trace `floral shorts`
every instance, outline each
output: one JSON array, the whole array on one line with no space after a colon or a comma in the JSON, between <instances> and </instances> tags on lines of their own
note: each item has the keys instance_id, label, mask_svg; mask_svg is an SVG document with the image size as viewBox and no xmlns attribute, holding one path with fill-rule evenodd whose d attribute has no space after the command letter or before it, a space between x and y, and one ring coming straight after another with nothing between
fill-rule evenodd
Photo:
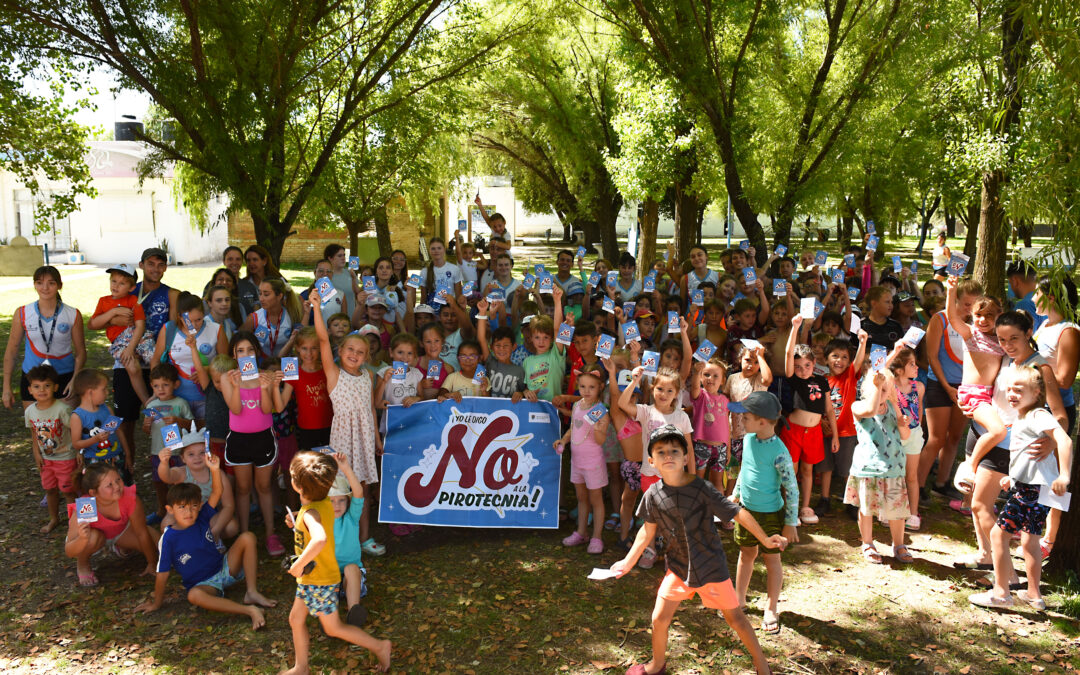
<instances>
[{"instance_id":1,"label":"floral shorts","mask_svg":"<svg viewBox=\"0 0 1080 675\"><path fill-rule=\"evenodd\" d=\"M911 515L905 477L883 478L873 478L849 476L845 491L844 503L858 507L860 514L879 518L886 521L907 519Z\"/></svg>"},{"instance_id":2,"label":"floral shorts","mask_svg":"<svg viewBox=\"0 0 1080 675\"><path fill-rule=\"evenodd\" d=\"M733 439L730 442L730 446L728 456L728 467L737 467L741 465L743 445L743 438Z\"/></svg>"},{"instance_id":3,"label":"floral shorts","mask_svg":"<svg viewBox=\"0 0 1080 675\"><path fill-rule=\"evenodd\" d=\"M716 445L695 441L694 446L695 462L698 469L708 468L713 471L722 472L726 468L728 456L727 444L722 444Z\"/></svg>"},{"instance_id":4,"label":"floral shorts","mask_svg":"<svg viewBox=\"0 0 1080 675\"><path fill-rule=\"evenodd\" d=\"M337 612L338 606L338 592L341 584L321 585L297 584L296 596L302 600L310 613L316 616L329 615Z\"/></svg>"},{"instance_id":5,"label":"floral shorts","mask_svg":"<svg viewBox=\"0 0 1080 675\"><path fill-rule=\"evenodd\" d=\"M1040 487L1036 485L1017 483L1009 490L1009 498L997 517L996 524L1004 531L1011 534L1023 531L1036 536L1042 535L1049 508L1038 501Z\"/></svg>"},{"instance_id":6,"label":"floral shorts","mask_svg":"<svg viewBox=\"0 0 1080 675\"><path fill-rule=\"evenodd\" d=\"M627 460L622 462L620 469L621 476L624 480L626 487L634 491L640 491L641 487L641 463Z\"/></svg>"}]
</instances>

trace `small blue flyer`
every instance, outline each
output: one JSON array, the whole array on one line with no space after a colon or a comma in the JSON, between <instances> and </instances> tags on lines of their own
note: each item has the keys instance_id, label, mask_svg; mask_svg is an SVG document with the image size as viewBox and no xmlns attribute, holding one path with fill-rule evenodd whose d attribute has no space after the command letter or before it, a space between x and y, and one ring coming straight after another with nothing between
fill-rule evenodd
<instances>
[{"instance_id":1,"label":"small blue flyer","mask_svg":"<svg viewBox=\"0 0 1080 675\"><path fill-rule=\"evenodd\" d=\"M486 366L482 364L477 364L472 380L472 383L476 385L483 385L483 380L486 376L487 370Z\"/></svg>"},{"instance_id":2,"label":"small blue flyer","mask_svg":"<svg viewBox=\"0 0 1080 675\"><path fill-rule=\"evenodd\" d=\"M609 271L606 276L606 286L612 289L617 287L618 281L618 277L619 273L616 271Z\"/></svg>"},{"instance_id":3,"label":"small blue flyer","mask_svg":"<svg viewBox=\"0 0 1080 675\"><path fill-rule=\"evenodd\" d=\"M542 264L538 263L534 265L534 272L535 276L539 277L546 272L546 267Z\"/></svg>"},{"instance_id":4,"label":"small blue flyer","mask_svg":"<svg viewBox=\"0 0 1080 675\"><path fill-rule=\"evenodd\" d=\"M588 286L595 288L598 287L601 282L602 276L599 271L593 271L590 275L588 282Z\"/></svg>"},{"instance_id":5,"label":"small blue flyer","mask_svg":"<svg viewBox=\"0 0 1080 675\"><path fill-rule=\"evenodd\" d=\"M902 338L903 343L914 350L918 344L923 338L925 335L925 331L917 326L911 326Z\"/></svg>"},{"instance_id":6,"label":"small blue flyer","mask_svg":"<svg viewBox=\"0 0 1080 675\"><path fill-rule=\"evenodd\" d=\"M814 260L814 264L818 266L824 266L827 261L827 252L822 250L818 250L815 254Z\"/></svg>"},{"instance_id":7,"label":"small blue flyer","mask_svg":"<svg viewBox=\"0 0 1080 675\"><path fill-rule=\"evenodd\" d=\"M881 371L884 367L888 351L884 346L875 344L871 346L870 354L871 368L875 371Z\"/></svg>"},{"instance_id":8,"label":"small blue flyer","mask_svg":"<svg viewBox=\"0 0 1080 675\"><path fill-rule=\"evenodd\" d=\"M318 452L322 454L330 455L334 455L334 449L328 445L323 446L317 446L310 449L313 451Z\"/></svg>"},{"instance_id":9,"label":"small blue flyer","mask_svg":"<svg viewBox=\"0 0 1080 675\"><path fill-rule=\"evenodd\" d=\"M410 275L406 283L407 287L415 289L419 289L421 282L421 278L418 272Z\"/></svg>"},{"instance_id":10,"label":"small blue flyer","mask_svg":"<svg viewBox=\"0 0 1080 675\"><path fill-rule=\"evenodd\" d=\"M408 370L408 366L405 362L397 361L393 361L392 365L391 382L405 383Z\"/></svg>"},{"instance_id":11,"label":"small blue flyer","mask_svg":"<svg viewBox=\"0 0 1080 675\"><path fill-rule=\"evenodd\" d=\"M655 285L656 283L656 275L655 270L647 275L646 276L643 281L643 287L642 291L645 293L653 293L656 289Z\"/></svg>"},{"instance_id":12,"label":"small blue flyer","mask_svg":"<svg viewBox=\"0 0 1080 675\"><path fill-rule=\"evenodd\" d=\"M876 234L876 230L875 225L873 220L867 220L866 223L866 232L869 234Z\"/></svg>"},{"instance_id":13,"label":"small blue flyer","mask_svg":"<svg viewBox=\"0 0 1080 675\"><path fill-rule=\"evenodd\" d=\"M701 288L691 291L691 304L697 306L704 306L704 292Z\"/></svg>"},{"instance_id":14,"label":"small blue flyer","mask_svg":"<svg viewBox=\"0 0 1080 675\"><path fill-rule=\"evenodd\" d=\"M787 254L788 250L787 246L782 244L778 244L775 249L775 255L779 257L783 257Z\"/></svg>"},{"instance_id":15,"label":"small blue flyer","mask_svg":"<svg viewBox=\"0 0 1080 675\"><path fill-rule=\"evenodd\" d=\"M742 270L744 282L747 286L754 284L757 280L756 270L751 267L747 267Z\"/></svg>"},{"instance_id":16,"label":"small blue flyer","mask_svg":"<svg viewBox=\"0 0 1080 675\"><path fill-rule=\"evenodd\" d=\"M122 418L114 415L110 415L102 426L102 430L107 431L111 433L116 431L123 422Z\"/></svg>"},{"instance_id":17,"label":"small blue flyer","mask_svg":"<svg viewBox=\"0 0 1080 675\"><path fill-rule=\"evenodd\" d=\"M458 219L457 223L459 232L463 232L467 231L467 219Z\"/></svg>"},{"instance_id":18,"label":"small blue flyer","mask_svg":"<svg viewBox=\"0 0 1080 675\"><path fill-rule=\"evenodd\" d=\"M814 318L816 319L824 311L825 307L820 301L815 298L814 301Z\"/></svg>"},{"instance_id":19,"label":"small blue flyer","mask_svg":"<svg viewBox=\"0 0 1080 675\"><path fill-rule=\"evenodd\" d=\"M162 427L160 431L165 449L172 450L176 450L183 447L181 433L177 424L173 423Z\"/></svg>"},{"instance_id":20,"label":"small blue flyer","mask_svg":"<svg viewBox=\"0 0 1080 675\"><path fill-rule=\"evenodd\" d=\"M845 255L843 259L845 266L849 269L855 269L856 263L854 254L849 254Z\"/></svg>"},{"instance_id":21,"label":"small blue flyer","mask_svg":"<svg viewBox=\"0 0 1080 675\"><path fill-rule=\"evenodd\" d=\"M337 292L330 279L324 277L319 279L315 282L315 286L321 300L322 304L325 304L336 295Z\"/></svg>"},{"instance_id":22,"label":"small blue flyer","mask_svg":"<svg viewBox=\"0 0 1080 675\"><path fill-rule=\"evenodd\" d=\"M195 333L196 331L194 324L190 317L188 312L184 312L181 316L184 326L188 333Z\"/></svg>"},{"instance_id":23,"label":"small blue flyer","mask_svg":"<svg viewBox=\"0 0 1080 675\"><path fill-rule=\"evenodd\" d=\"M248 357L242 357L238 359L238 365L242 380L253 380L259 378L259 371L256 359L253 355Z\"/></svg>"},{"instance_id":24,"label":"small blue flyer","mask_svg":"<svg viewBox=\"0 0 1080 675\"><path fill-rule=\"evenodd\" d=\"M629 342L640 341L640 333L636 321L627 321L622 326L622 331L624 339L624 342L629 343Z\"/></svg>"},{"instance_id":25,"label":"small blue flyer","mask_svg":"<svg viewBox=\"0 0 1080 675\"><path fill-rule=\"evenodd\" d=\"M831 280L833 284L843 285L845 280L845 271L841 268L837 268L832 270L831 275Z\"/></svg>"},{"instance_id":26,"label":"small blue flyer","mask_svg":"<svg viewBox=\"0 0 1080 675\"><path fill-rule=\"evenodd\" d=\"M607 408L602 403L598 403L586 413L586 417L591 423L596 424L607 412Z\"/></svg>"},{"instance_id":27,"label":"small blue flyer","mask_svg":"<svg viewBox=\"0 0 1080 675\"><path fill-rule=\"evenodd\" d=\"M900 274L903 266L900 256L892 256L893 272L896 274Z\"/></svg>"},{"instance_id":28,"label":"small blue flyer","mask_svg":"<svg viewBox=\"0 0 1080 675\"><path fill-rule=\"evenodd\" d=\"M526 273L522 281L522 287L528 290L532 290L536 283L536 277L530 273Z\"/></svg>"},{"instance_id":29,"label":"small blue flyer","mask_svg":"<svg viewBox=\"0 0 1080 675\"><path fill-rule=\"evenodd\" d=\"M375 293L377 290L376 281L374 276L364 275L362 278L363 291L367 293Z\"/></svg>"},{"instance_id":30,"label":"small blue flyer","mask_svg":"<svg viewBox=\"0 0 1080 675\"><path fill-rule=\"evenodd\" d=\"M610 297L605 296L602 301L602 311L613 314L615 309L614 300Z\"/></svg>"},{"instance_id":31,"label":"small blue flyer","mask_svg":"<svg viewBox=\"0 0 1080 675\"><path fill-rule=\"evenodd\" d=\"M965 272L970 259L968 256L958 253L952 253L949 263L947 271L950 276L962 276Z\"/></svg>"},{"instance_id":32,"label":"small blue flyer","mask_svg":"<svg viewBox=\"0 0 1080 675\"><path fill-rule=\"evenodd\" d=\"M693 357L695 359L704 362L708 362L716 352L716 346L707 339L703 339Z\"/></svg>"},{"instance_id":33,"label":"small blue flyer","mask_svg":"<svg viewBox=\"0 0 1080 675\"><path fill-rule=\"evenodd\" d=\"M918 261L919 260L915 259L911 261L910 270L912 275L917 275L918 271Z\"/></svg>"},{"instance_id":34,"label":"small blue flyer","mask_svg":"<svg viewBox=\"0 0 1080 675\"><path fill-rule=\"evenodd\" d=\"M442 362L437 360L431 360L429 364L426 375L428 379L437 380L442 372Z\"/></svg>"},{"instance_id":35,"label":"small blue flyer","mask_svg":"<svg viewBox=\"0 0 1080 675\"><path fill-rule=\"evenodd\" d=\"M641 364L646 374L653 375L657 374L659 366L660 354L657 352L648 350L643 352L641 359Z\"/></svg>"},{"instance_id":36,"label":"small blue flyer","mask_svg":"<svg viewBox=\"0 0 1080 675\"><path fill-rule=\"evenodd\" d=\"M783 297L787 295L787 285L785 279L773 279L773 297Z\"/></svg>"},{"instance_id":37,"label":"small blue flyer","mask_svg":"<svg viewBox=\"0 0 1080 675\"><path fill-rule=\"evenodd\" d=\"M748 251L750 247L750 242L745 239L744 240L740 240L739 245L739 249L744 251Z\"/></svg>"},{"instance_id":38,"label":"small blue flyer","mask_svg":"<svg viewBox=\"0 0 1080 675\"><path fill-rule=\"evenodd\" d=\"M155 408L147 408L142 411L143 415L153 422L163 419L164 415L161 411Z\"/></svg>"},{"instance_id":39,"label":"small blue flyer","mask_svg":"<svg viewBox=\"0 0 1080 675\"><path fill-rule=\"evenodd\" d=\"M472 281L465 281L462 287L462 294L466 296L470 296L475 292L476 282Z\"/></svg>"},{"instance_id":40,"label":"small blue flyer","mask_svg":"<svg viewBox=\"0 0 1080 675\"><path fill-rule=\"evenodd\" d=\"M636 303L631 301L623 303L622 307L623 313L625 318L633 318L636 312Z\"/></svg>"},{"instance_id":41,"label":"small blue flyer","mask_svg":"<svg viewBox=\"0 0 1080 675\"><path fill-rule=\"evenodd\" d=\"M78 523L96 523L98 520L98 511L95 497L82 497L76 499L75 509Z\"/></svg>"},{"instance_id":42,"label":"small blue flyer","mask_svg":"<svg viewBox=\"0 0 1080 675\"><path fill-rule=\"evenodd\" d=\"M282 357L281 361L282 381L295 381L299 380L299 362L298 357Z\"/></svg>"},{"instance_id":43,"label":"small blue flyer","mask_svg":"<svg viewBox=\"0 0 1080 675\"><path fill-rule=\"evenodd\" d=\"M358 271L360 266L360 260L358 256L350 256L348 260L348 268L354 271Z\"/></svg>"},{"instance_id":44,"label":"small blue flyer","mask_svg":"<svg viewBox=\"0 0 1080 675\"><path fill-rule=\"evenodd\" d=\"M670 333L677 334L681 332L680 323L680 316L678 311L669 311L667 315L668 319L667 324L667 332Z\"/></svg>"},{"instance_id":45,"label":"small blue flyer","mask_svg":"<svg viewBox=\"0 0 1080 675\"><path fill-rule=\"evenodd\" d=\"M545 273L539 277L539 292L545 294L552 294L554 287L554 277L550 274Z\"/></svg>"},{"instance_id":46,"label":"small blue flyer","mask_svg":"<svg viewBox=\"0 0 1080 675\"><path fill-rule=\"evenodd\" d=\"M487 294L486 299L489 304L500 303L505 303L505 297L506 299L505 291L501 289L495 289Z\"/></svg>"},{"instance_id":47,"label":"small blue flyer","mask_svg":"<svg viewBox=\"0 0 1080 675\"><path fill-rule=\"evenodd\" d=\"M577 250L576 257L580 259L584 258L586 254L586 250L584 246L579 246Z\"/></svg>"},{"instance_id":48,"label":"small blue flyer","mask_svg":"<svg viewBox=\"0 0 1080 675\"><path fill-rule=\"evenodd\" d=\"M573 325L564 322L559 327L558 333L556 337L556 343L566 345L570 345L572 341L575 329Z\"/></svg>"},{"instance_id":49,"label":"small blue flyer","mask_svg":"<svg viewBox=\"0 0 1080 675\"><path fill-rule=\"evenodd\" d=\"M857 299L860 292L860 289L856 287L848 287L848 296L851 301L855 301Z\"/></svg>"},{"instance_id":50,"label":"small blue flyer","mask_svg":"<svg viewBox=\"0 0 1080 675\"><path fill-rule=\"evenodd\" d=\"M868 250L872 251L876 251L878 247L879 243L879 238L874 235L869 235L866 246Z\"/></svg>"},{"instance_id":51,"label":"small blue flyer","mask_svg":"<svg viewBox=\"0 0 1080 675\"><path fill-rule=\"evenodd\" d=\"M615 347L616 341L613 336L605 334L601 334L598 338L595 355L604 358L610 358Z\"/></svg>"}]
</instances>

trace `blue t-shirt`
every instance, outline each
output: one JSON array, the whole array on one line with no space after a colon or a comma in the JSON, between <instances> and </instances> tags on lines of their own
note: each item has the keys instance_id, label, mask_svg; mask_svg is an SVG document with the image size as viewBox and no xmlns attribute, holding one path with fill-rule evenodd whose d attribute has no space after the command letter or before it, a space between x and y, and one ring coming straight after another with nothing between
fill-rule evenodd
<instances>
[{"instance_id":1,"label":"blue t-shirt","mask_svg":"<svg viewBox=\"0 0 1080 675\"><path fill-rule=\"evenodd\" d=\"M109 433L108 439L100 444L85 447L80 451L87 463L111 460L121 455L121 451L115 431ZM92 437L91 431L95 428L102 428L112 415L108 407L103 404L94 411L89 411L81 407L76 407L73 412L79 417L82 425L81 440L86 440Z\"/></svg>"},{"instance_id":2,"label":"blue t-shirt","mask_svg":"<svg viewBox=\"0 0 1080 675\"><path fill-rule=\"evenodd\" d=\"M217 511L207 503L203 503L196 521L190 527L183 529L172 527L165 528L159 541L159 559L157 569L158 573L167 572L174 568L179 574L185 589L189 589L208 579L221 571L224 554L217 549L215 539L210 527L210 521Z\"/></svg>"},{"instance_id":3,"label":"blue t-shirt","mask_svg":"<svg viewBox=\"0 0 1080 675\"><path fill-rule=\"evenodd\" d=\"M340 569L349 564L355 564L362 567L361 557L362 551L359 535L359 520L363 510L364 498L351 497L349 509L340 517L334 519L334 529L335 557Z\"/></svg>"}]
</instances>

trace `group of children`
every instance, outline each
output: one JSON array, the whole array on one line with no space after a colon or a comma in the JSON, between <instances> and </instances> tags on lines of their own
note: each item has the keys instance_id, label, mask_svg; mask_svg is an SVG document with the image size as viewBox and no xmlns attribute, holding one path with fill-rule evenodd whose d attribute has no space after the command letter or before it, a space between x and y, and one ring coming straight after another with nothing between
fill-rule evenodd
<instances>
[{"instance_id":1,"label":"group of children","mask_svg":"<svg viewBox=\"0 0 1080 675\"><path fill-rule=\"evenodd\" d=\"M759 672L769 669L743 612L756 556L762 553L767 573L763 630L779 631L780 552L830 509L834 477L859 528L865 560L882 562L873 537L874 517L888 524L895 561L912 562L904 531L921 527L917 511L924 403L918 314L904 307L919 292L914 266L874 271L873 252L854 247L836 269L827 269L821 252L805 252L798 264L779 249L759 268L749 246L722 252L723 276L708 268L708 251L694 246L684 266L669 252L639 281L634 257L624 253L616 271L603 259L584 271L584 250L558 252L554 273L540 265L514 280L507 242L496 236L489 262L458 239L459 264L448 262L442 240L429 241L430 262L417 275L388 257L363 270L338 247L329 247L311 288L299 295L264 266L247 284L257 289L257 306L242 308L238 273L224 262L201 297L162 286L153 248L140 264L152 289L138 283L135 267L110 267L110 295L101 299L89 325L110 337L116 414L107 404L109 376L86 367L69 327L67 354L45 343L42 316L60 321L59 272L45 266L34 275L40 301L19 309L28 347L24 367L26 417L51 516L44 533L58 525L61 495L70 503L66 554L76 559L80 584L98 583L89 560L98 550L141 551L157 581L146 612L160 607L170 569L178 571L193 605L248 616L258 629L269 601L256 588L257 543L250 530L254 494L271 557L285 552L275 529L275 506L286 508L297 556L289 571L300 580L292 611L297 673L307 666L306 614L316 613L327 633L367 647L388 667L391 644L363 633L364 555L383 555L370 522L386 406L474 396L551 401L562 414L564 432L553 450L567 454L576 498L576 528L561 543L602 554L604 529L613 530L625 558L611 568L617 574L652 566L663 549L668 569L654 612L654 655L634 673L663 673L667 626L680 601L698 592L707 606L720 609L747 646ZM985 413L993 329L976 310L974 328L958 324L974 367L965 370L960 405L987 430L972 458L1000 441L1001 428ZM157 511L146 516L133 488L135 418L148 436ZM1039 415L1033 429L1057 439L1060 474L1051 487L1059 495L1068 484L1069 446ZM719 533L729 529L740 551L735 583L729 577ZM961 323L953 276L945 301L948 321ZM242 604L223 598L224 588L243 579L248 588ZM95 520L84 519L76 496L96 499ZM1013 493L1030 501L1030 475L1017 476ZM1038 407L1036 392L1016 397L1026 414ZM928 290L924 287L924 308L932 317L942 306ZM347 601L347 619L337 618L338 593ZM391 533L407 537L418 527L392 526ZM815 472L820 480L820 499L811 507ZM9 362L5 355L5 403L9 403ZM76 309L68 321L82 326Z\"/></svg>"}]
</instances>

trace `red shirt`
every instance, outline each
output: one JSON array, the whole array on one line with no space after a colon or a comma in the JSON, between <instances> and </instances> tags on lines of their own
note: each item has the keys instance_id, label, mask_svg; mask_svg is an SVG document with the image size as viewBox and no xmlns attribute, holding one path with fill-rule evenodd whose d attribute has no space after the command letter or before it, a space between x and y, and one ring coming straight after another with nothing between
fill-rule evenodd
<instances>
[{"instance_id":1,"label":"red shirt","mask_svg":"<svg viewBox=\"0 0 1080 675\"><path fill-rule=\"evenodd\" d=\"M299 428L308 430L323 429L331 427L333 412L332 405L328 395L326 375L323 370L309 372L298 367L299 379L291 383L296 394L297 410L297 424Z\"/></svg>"},{"instance_id":2,"label":"red shirt","mask_svg":"<svg viewBox=\"0 0 1080 675\"><path fill-rule=\"evenodd\" d=\"M830 397L837 416L836 425L838 437L848 437L857 435L851 408L856 399L856 389L859 377L853 365L849 365L846 371L839 376L830 375L827 377L830 388Z\"/></svg>"},{"instance_id":3,"label":"red shirt","mask_svg":"<svg viewBox=\"0 0 1080 675\"><path fill-rule=\"evenodd\" d=\"M128 295L118 299L107 296L100 298L95 309L93 316L96 317L117 307L124 307L132 310L134 320L141 320L145 321L145 314L142 306L138 301L136 295ZM123 326L110 325L105 328L108 341L113 342L127 328Z\"/></svg>"}]
</instances>

